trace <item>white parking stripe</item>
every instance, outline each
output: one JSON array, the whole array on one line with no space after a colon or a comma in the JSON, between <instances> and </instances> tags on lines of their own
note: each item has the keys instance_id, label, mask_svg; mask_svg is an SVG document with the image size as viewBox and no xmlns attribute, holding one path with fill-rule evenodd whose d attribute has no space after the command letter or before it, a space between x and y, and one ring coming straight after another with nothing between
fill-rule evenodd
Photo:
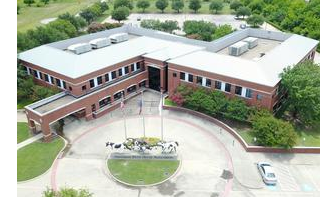
<instances>
[{"instance_id":1,"label":"white parking stripe","mask_svg":"<svg viewBox=\"0 0 320 214\"><path fill-rule=\"evenodd\" d=\"M284 165L280 164L275 166L276 175L278 179L278 181L282 191L299 191L300 189L299 185L297 183L291 173L288 167Z\"/></svg>"}]
</instances>

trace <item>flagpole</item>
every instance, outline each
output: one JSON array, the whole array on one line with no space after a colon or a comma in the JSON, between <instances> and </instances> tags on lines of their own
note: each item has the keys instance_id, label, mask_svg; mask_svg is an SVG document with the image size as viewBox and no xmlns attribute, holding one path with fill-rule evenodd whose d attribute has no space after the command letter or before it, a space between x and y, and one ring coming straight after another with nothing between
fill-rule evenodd
<instances>
[{"instance_id":1,"label":"flagpole","mask_svg":"<svg viewBox=\"0 0 320 214\"><path fill-rule=\"evenodd\" d=\"M143 102L144 104L143 95L143 91L141 91L141 111L143 119L143 136L146 137L145 132L145 118L143 112Z\"/></svg>"},{"instance_id":2,"label":"flagpole","mask_svg":"<svg viewBox=\"0 0 320 214\"><path fill-rule=\"evenodd\" d=\"M160 91L161 89L161 101L160 99L161 104L160 109L161 123L161 142L165 142L163 140L163 116L162 112L163 102L163 92L161 87Z\"/></svg>"},{"instance_id":3,"label":"flagpole","mask_svg":"<svg viewBox=\"0 0 320 214\"><path fill-rule=\"evenodd\" d=\"M123 115L124 123L125 138L126 141L127 139L127 132L126 123L126 119L124 109L124 100L123 96L124 92L122 92L121 103L121 107Z\"/></svg>"}]
</instances>

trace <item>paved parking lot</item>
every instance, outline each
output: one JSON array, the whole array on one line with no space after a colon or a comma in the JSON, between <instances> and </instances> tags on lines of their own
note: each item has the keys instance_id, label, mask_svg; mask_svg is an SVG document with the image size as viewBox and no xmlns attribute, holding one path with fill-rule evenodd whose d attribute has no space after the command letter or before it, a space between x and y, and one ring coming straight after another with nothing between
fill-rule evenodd
<instances>
[{"instance_id":1,"label":"paved parking lot","mask_svg":"<svg viewBox=\"0 0 320 214\"><path fill-rule=\"evenodd\" d=\"M105 149L104 142L109 141L120 142L124 139L123 122L120 111L116 110L110 114L95 120L90 121L78 120L68 123L65 128L65 133L72 144L71 148L62 159L61 158L49 173L29 182L18 184L18 196L40 196L47 185L59 186L86 187L97 196L221 196L320 196L320 155L312 154L283 154L247 153L237 141L224 130L209 122L187 114L169 111L163 111L165 126L164 131L165 139L174 139L181 143L178 149L182 160L182 167L176 176L162 185L148 188L128 188L113 181L105 172L105 158L110 150ZM158 113L159 94L145 92L145 100L150 102L144 110L146 117L146 136L160 136L160 119ZM142 117L138 115L138 107L137 102L139 96L126 103L128 136L138 137L143 135L142 122ZM255 164L259 161L268 161L274 166L279 182L276 186L266 186L262 181ZM223 170L228 170L234 173L233 179L224 179Z\"/></svg>"}]
</instances>

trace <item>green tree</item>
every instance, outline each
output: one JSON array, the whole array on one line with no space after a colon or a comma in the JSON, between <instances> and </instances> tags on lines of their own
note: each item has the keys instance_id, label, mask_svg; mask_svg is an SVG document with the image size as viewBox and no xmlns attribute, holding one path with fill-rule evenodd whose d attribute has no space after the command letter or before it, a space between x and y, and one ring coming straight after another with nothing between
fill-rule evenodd
<instances>
[{"instance_id":1,"label":"green tree","mask_svg":"<svg viewBox=\"0 0 320 214\"><path fill-rule=\"evenodd\" d=\"M65 187L59 189L61 190L56 191L47 187L47 189L42 193L44 197L90 197L94 194L92 193L90 193L89 190L85 189L80 189L78 190L73 188Z\"/></svg>"},{"instance_id":2,"label":"green tree","mask_svg":"<svg viewBox=\"0 0 320 214\"><path fill-rule=\"evenodd\" d=\"M107 3L108 2L103 1L105 2L97 2L96 4L99 6L102 13L109 9L109 7Z\"/></svg>"},{"instance_id":3,"label":"green tree","mask_svg":"<svg viewBox=\"0 0 320 214\"><path fill-rule=\"evenodd\" d=\"M161 24L160 20L148 19L144 19L146 20L142 20L140 24L141 27L149 29L157 30L161 30L162 28L161 29Z\"/></svg>"},{"instance_id":4,"label":"green tree","mask_svg":"<svg viewBox=\"0 0 320 214\"><path fill-rule=\"evenodd\" d=\"M246 16L250 16L251 14L250 8L243 6L239 7L236 11L236 15L237 17L242 16L244 20L245 15Z\"/></svg>"},{"instance_id":5,"label":"green tree","mask_svg":"<svg viewBox=\"0 0 320 214\"><path fill-rule=\"evenodd\" d=\"M121 21L126 19L129 16L130 12L129 8L124 6L120 6L122 7L119 7L114 10L113 10L111 15L112 17L112 19L116 20L120 23Z\"/></svg>"},{"instance_id":6,"label":"green tree","mask_svg":"<svg viewBox=\"0 0 320 214\"><path fill-rule=\"evenodd\" d=\"M226 106L225 112L224 115L225 116L231 119L240 121L244 122L247 121L249 114L249 108L244 101L238 98L234 98L230 100L229 100Z\"/></svg>"},{"instance_id":7,"label":"green tree","mask_svg":"<svg viewBox=\"0 0 320 214\"><path fill-rule=\"evenodd\" d=\"M97 17L96 13L89 8L85 8L87 9L82 10L79 15L86 20L88 24L89 24L97 18Z\"/></svg>"},{"instance_id":8,"label":"green tree","mask_svg":"<svg viewBox=\"0 0 320 214\"><path fill-rule=\"evenodd\" d=\"M212 36L216 29L216 27L213 23L202 21L197 21L189 20L184 22L183 27L184 32L188 35L197 34L200 36L201 40L207 41L211 41L212 40Z\"/></svg>"},{"instance_id":9,"label":"green tree","mask_svg":"<svg viewBox=\"0 0 320 214\"><path fill-rule=\"evenodd\" d=\"M253 129L254 136L256 137L256 142L258 145L270 147L279 147L283 148L288 149L292 148L296 143L297 139L297 135L294 130L293 126L290 123L282 121L279 119L277 119L272 116L264 116L266 117L261 117L255 120L252 125Z\"/></svg>"},{"instance_id":10,"label":"green tree","mask_svg":"<svg viewBox=\"0 0 320 214\"><path fill-rule=\"evenodd\" d=\"M18 3L17 8L17 14L20 14L21 7Z\"/></svg>"},{"instance_id":11,"label":"green tree","mask_svg":"<svg viewBox=\"0 0 320 214\"><path fill-rule=\"evenodd\" d=\"M86 26L87 24L85 19L84 19L80 16L76 17L75 15L71 15L68 11L67 13L62 14L57 17L60 19L65 20L70 22L76 29L78 31L82 28Z\"/></svg>"},{"instance_id":12,"label":"green tree","mask_svg":"<svg viewBox=\"0 0 320 214\"><path fill-rule=\"evenodd\" d=\"M114 9L116 9L120 7L126 7L131 10L134 8L132 1L128 0L115 0L114 3Z\"/></svg>"},{"instance_id":13,"label":"green tree","mask_svg":"<svg viewBox=\"0 0 320 214\"><path fill-rule=\"evenodd\" d=\"M56 21L52 22L50 22L46 27L48 28L52 28L56 29L60 32L62 32L66 34L69 38L74 37L77 35L77 31L76 27L69 22L69 21L61 19L57 19Z\"/></svg>"},{"instance_id":14,"label":"green tree","mask_svg":"<svg viewBox=\"0 0 320 214\"><path fill-rule=\"evenodd\" d=\"M233 30L231 25L227 24L219 26L218 26L215 31L212 37L213 39L217 39L229 34L233 32L235 30Z\"/></svg>"},{"instance_id":15,"label":"green tree","mask_svg":"<svg viewBox=\"0 0 320 214\"><path fill-rule=\"evenodd\" d=\"M146 8L150 7L150 2L147 0L138 0L136 7L137 5L137 7L142 9L143 13L144 13Z\"/></svg>"},{"instance_id":16,"label":"green tree","mask_svg":"<svg viewBox=\"0 0 320 214\"><path fill-rule=\"evenodd\" d=\"M176 30L180 29L178 25L178 22L176 21L170 20L166 20L166 21L161 23L161 30L166 32L171 33L175 30Z\"/></svg>"},{"instance_id":17,"label":"green tree","mask_svg":"<svg viewBox=\"0 0 320 214\"><path fill-rule=\"evenodd\" d=\"M49 3L50 0L41 0L41 3L42 1L45 5Z\"/></svg>"},{"instance_id":18,"label":"green tree","mask_svg":"<svg viewBox=\"0 0 320 214\"><path fill-rule=\"evenodd\" d=\"M320 122L320 67L320 66L311 62L312 61L307 61L290 68L285 69L283 73L280 75L282 79L281 83L284 88L288 93L287 102L288 109L294 119L301 122L306 125L314 125Z\"/></svg>"},{"instance_id":19,"label":"green tree","mask_svg":"<svg viewBox=\"0 0 320 214\"><path fill-rule=\"evenodd\" d=\"M254 14L255 13L261 14L265 6L264 2L262 1L264 0L253 0L248 6Z\"/></svg>"},{"instance_id":20,"label":"green tree","mask_svg":"<svg viewBox=\"0 0 320 214\"><path fill-rule=\"evenodd\" d=\"M201 7L201 1L199 0L190 0L189 3L189 9L193 10L196 14L197 12Z\"/></svg>"},{"instance_id":21,"label":"green tree","mask_svg":"<svg viewBox=\"0 0 320 214\"><path fill-rule=\"evenodd\" d=\"M263 16L256 14L252 14L254 15L249 16L246 21L248 24L256 28L257 27L258 27L264 23L264 19Z\"/></svg>"},{"instance_id":22,"label":"green tree","mask_svg":"<svg viewBox=\"0 0 320 214\"><path fill-rule=\"evenodd\" d=\"M231 2L230 5L230 9L232 9L236 11L236 10L242 6L243 6L241 2L237 0L235 0Z\"/></svg>"},{"instance_id":23,"label":"green tree","mask_svg":"<svg viewBox=\"0 0 320 214\"><path fill-rule=\"evenodd\" d=\"M36 2L34 0L24 0L24 4L27 4L30 8L31 4L33 4Z\"/></svg>"},{"instance_id":24,"label":"green tree","mask_svg":"<svg viewBox=\"0 0 320 214\"><path fill-rule=\"evenodd\" d=\"M184 7L184 1L182 0L173 0L172 2L172 6L171 4L173 10L175 10L178 14Z\"/></svg>"},{"instance_id":25,"label":"green tree","mask_svg":"<svg viewBox=\"0 0 320 214\"><path fill-rule=\"evenodd\" d=\"M220 0L212 0L212 1L209 6L209 8L211 11L215 11L215 15L216 14L223 9L223 2Z\"/></svg>"},{"instance_id":26,"label":"green tree","mask_svg":"<svg viewBox=\"0 0 320 214\"><path fill-rule=\"evenodd\" d=\"M169 3L168 0L157 0L155 6L156 4L156 8L158 8L163 13L166 7L168 7Z\"/></svg>"}]
</instances>

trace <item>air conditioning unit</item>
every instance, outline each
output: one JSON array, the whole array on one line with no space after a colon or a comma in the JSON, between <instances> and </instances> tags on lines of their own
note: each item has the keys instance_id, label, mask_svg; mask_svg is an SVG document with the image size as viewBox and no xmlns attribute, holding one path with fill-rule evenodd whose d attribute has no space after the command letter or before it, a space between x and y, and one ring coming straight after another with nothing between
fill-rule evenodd
<instances>
[{"instance_id":1,"label":"air conditioning unit","mask_svg":"<svg viewBox=\"0 0 320 214\"><path fill-rule=\"evenodd\" d=\"M121 42L126 41L130 38L129 37L128 33L117 33L119 34L114 34L110 36L109 37L112 43L117 43Z\"/></svg>"},{"instance_id":2,"label":"air conditioning unit","mask_svg":"<svg viewBox=\"0 0 320 214\"><path fill-rule=\"evenodd\" d=\"M239 56L245 52L248 51L248 44L249 43L240 41L228 47L229 56L230 55L235 56Z\"/></svg>"},{"instance_id":3,"label":"air conditioning unit","mask_svg":"<svg viewBox=\"0 0 320 214\"><path fill-rule=\"evenodd\" d=\"M91 45L87 43L81 43L77 44L71 45L66 49L76 54L80 54L91 51Z\"/></svg>"},{"instance_id":4,"label":"air conditioning unit","mask_svg":"<svg viewBox=\"0 0 320 214\"><path fill-rule=\"evenodd\" d=\"M245 39L241 41L246 42L247 42L249 46L249 49L251 49L258 45L258 38L252 37L248 37Z\"/></svg>"},{"instance_id":5,"label":"air conditioning unit","mask_svg":"<svg viewBox=\"0 0 320 214\"><path fill-rule=\"evenodd\" d=\"M111 45L111 42L109 38L99 38L92 40L89 42L93 49L97 49Z\"/></svg>"}]
</instances>

